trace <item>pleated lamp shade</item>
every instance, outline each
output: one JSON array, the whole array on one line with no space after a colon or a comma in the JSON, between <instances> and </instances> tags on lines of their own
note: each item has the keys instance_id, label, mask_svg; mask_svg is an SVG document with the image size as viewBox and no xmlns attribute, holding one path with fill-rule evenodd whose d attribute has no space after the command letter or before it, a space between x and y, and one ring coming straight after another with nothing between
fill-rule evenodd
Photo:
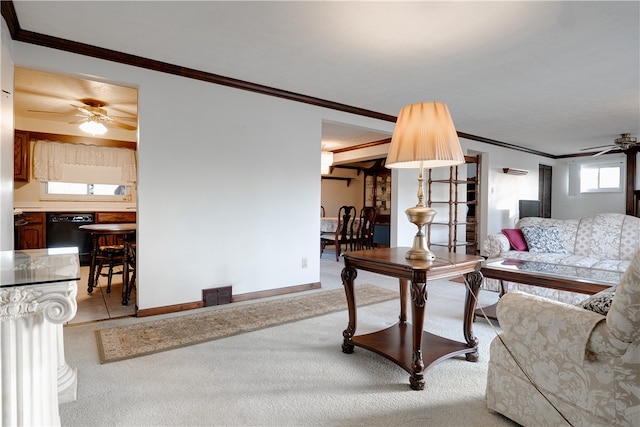
<instances>
[{"instance_id":1,"label":"pleated lamp shade","mask_svg":"<svg viewBox=\"0 0 640 427\"><path fill-rule=\"evenodd\" d=\"M429 168L458 165L465 162L464 155L462 151L455 127L446 104L439 102L424 102L406 106L402 108L399 114L393 134L386 162L386 168Z\"/></svg>"}]
</instances>

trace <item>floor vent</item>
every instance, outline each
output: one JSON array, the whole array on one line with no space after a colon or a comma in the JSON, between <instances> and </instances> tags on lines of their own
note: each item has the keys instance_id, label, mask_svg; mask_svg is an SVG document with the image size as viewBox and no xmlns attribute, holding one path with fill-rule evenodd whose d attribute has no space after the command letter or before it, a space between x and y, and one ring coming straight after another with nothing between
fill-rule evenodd
<instances>
[{"instance_id":1,"label":"floor vent","mask_svg":"<svg viewBox=\"0 0 640 427\"><path fill-rule=\"evenodd\" d=\"M206 307L218 305L227 304L231 302L232 296L232 287L230 286L223 287L206 289L202 290L203 300L203 306Z\"/></svg>"}]
</instances>

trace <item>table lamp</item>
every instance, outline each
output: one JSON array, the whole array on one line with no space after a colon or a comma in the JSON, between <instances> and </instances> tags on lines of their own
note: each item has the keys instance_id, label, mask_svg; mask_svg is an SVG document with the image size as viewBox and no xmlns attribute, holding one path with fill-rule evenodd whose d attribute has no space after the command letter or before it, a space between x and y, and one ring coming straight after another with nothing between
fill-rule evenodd
<instances>
[{"instance_id":1,"label":"table lamp","mask_svg":"<svg viewBox=\"0 0 640 427\"><path fill-rule=\"evenodd\" d=\"M423 230L424 225L431 223L436 213L434 209L424 205L423 178L423 168L429 168L451 166L465 163L464 157L456 131L447 106L440 102L424 102L406 106L402 108L398 116L392 138L386 162L386 168L419 168L418 189L418 204L414 207L407 208L405 212L410 222L416 225L418 229L413 241L413 246L406 254L406 259L417 260L434 260L435 256L428 246Z\"/></svg>"}]
</instances>

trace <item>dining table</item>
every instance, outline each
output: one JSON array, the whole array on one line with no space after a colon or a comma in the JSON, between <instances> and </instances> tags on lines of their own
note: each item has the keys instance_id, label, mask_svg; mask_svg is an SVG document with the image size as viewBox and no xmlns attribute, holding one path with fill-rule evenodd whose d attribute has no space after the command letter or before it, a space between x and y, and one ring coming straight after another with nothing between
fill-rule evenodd
<instances>
[{"instance_id":1,"label":"dining table","mask_svg":"<svg viewBox=\"0 0 640 427\"><path fill-rule=\"evenodd\" d=\"M91 245L90 266L87 290L90 294L97 285L95 274L96 264L96 256L98 252L98 241L99 236L123 236L124 247L123 264L122 304L122 305L127 306L129 302L131 290L129 287L129 259L130 245L135 242L135 236L137 229L137 223L106 223L102 224L91 224L80 226L78 229L91 233Z\"/></svg>"}]
</instances>

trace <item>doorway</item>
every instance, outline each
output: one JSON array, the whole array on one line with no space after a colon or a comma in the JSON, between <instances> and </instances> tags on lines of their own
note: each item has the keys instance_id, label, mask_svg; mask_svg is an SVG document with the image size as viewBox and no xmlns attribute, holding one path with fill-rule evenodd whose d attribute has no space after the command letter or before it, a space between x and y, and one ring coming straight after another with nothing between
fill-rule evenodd
<instances>
[{"instance_id":1,"label":"doorway","mask_svg":"<svg viewBox=\"0 0 640 427\"><path fill-rule=\"evenodd\" d=\"M552 166L541 164L539 166L539 194L538 198L540 201L540 213L541 217L546 218L551 218L551 204L552 196L551 198L552 184Z\"/></svg>"},{"instance_id":2,"label":"doorway","mask_svg":"<svg viewBox=\"0 0 640 427\"><path fill-rule=\"evenodd\" d=\"M14 121L16 132L26 136L27 146L25 151L29 158L27 170L19 177L14 176L14 209L37 213L48 219L62 212L82 212L87 218L105 210L132 213L137 211L137 183L110 182L107 174L97 166L83 166L102 173L100 178L85 185L88 190L86 196L50 196L45 183L33 178L33 148L35 140L44 140L62 143L137 150L138 92L136 88L24 68L16 67L14 75ZM106 293L106 283L89 294L87 290L88 266L81 265L81 280L78 284L78 313L72 322L101 320L116 317L135 315L135 302L123 308L120 288L115 279L111 293ZM43 248L63 242L75 241L74 236L79 237L75 227L59 226L58 222L43 221L42 240L36 248ZM130 191L111 194L108 201L94 198L93 184L116 184L127 187ZM106 127L106 134L94 135L81 130L80 125L88 122L100 122ZM81 185L83 165L74 165L66 172L72 185Z\"/></svg>"}]
</instances>

